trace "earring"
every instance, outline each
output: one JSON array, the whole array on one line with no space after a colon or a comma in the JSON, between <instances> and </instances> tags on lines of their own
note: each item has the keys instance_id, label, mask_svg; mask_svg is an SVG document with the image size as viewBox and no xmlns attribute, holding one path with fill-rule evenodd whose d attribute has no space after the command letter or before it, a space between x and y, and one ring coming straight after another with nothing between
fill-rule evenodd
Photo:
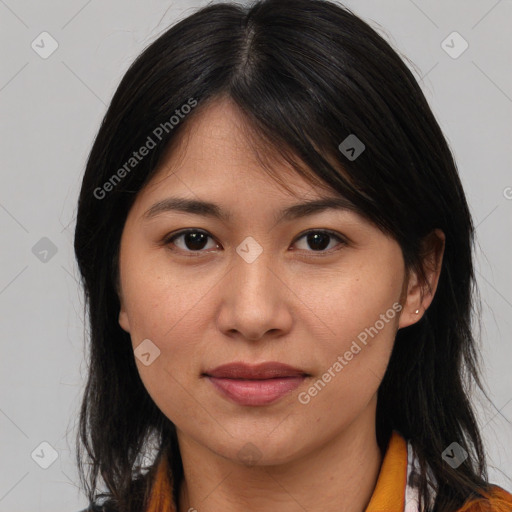
<instances>
[{"instance_id":1,"label":"earring","mask_svg":"<svg viewBox=\"0 0 512 512\"><path fill-rule=\"evenodd\" d=\"M415 312L415 314L419 314L419 310L418 308Z\"/></svg>"}]
</instances>

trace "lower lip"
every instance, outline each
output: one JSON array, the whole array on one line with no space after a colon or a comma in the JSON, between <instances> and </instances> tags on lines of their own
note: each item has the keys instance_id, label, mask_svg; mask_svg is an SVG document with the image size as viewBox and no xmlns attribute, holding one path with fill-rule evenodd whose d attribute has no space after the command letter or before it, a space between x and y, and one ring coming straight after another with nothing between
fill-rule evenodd
<instances>
[{"instance_id":1,"label":"lower lip","mask_svg":"<svg viewBox=\"0 0 512 512\"><path fill-rule=\"evenodd\" d=\"M255 380L247 380L223 378L219 378L208 376L208 378L219 392L233 401L241 405L255 406L266 405L276 401L288 393L294 390L305 380L305 376L289 377Z\"/></svg>"}]
</instances>

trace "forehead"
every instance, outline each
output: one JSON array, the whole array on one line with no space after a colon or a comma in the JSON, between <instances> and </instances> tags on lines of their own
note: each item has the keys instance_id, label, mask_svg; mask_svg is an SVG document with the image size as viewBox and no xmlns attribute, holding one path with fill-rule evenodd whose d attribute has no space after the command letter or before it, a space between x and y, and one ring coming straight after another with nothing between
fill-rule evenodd
<instances>
[{"instance_id":1,"label":"forehead","mask_svg":"<svg viewBox=\"0 0 512 512\"><path fill-rule=\"evenodd\" d=\"M159 164L156 172L145 188L145 193L151 193L163 186L171 188L171 184L178 189L186 189L192 194L197 190L208 190L209 195L218 191L250 186L271 195L309 198L337 194L317 177L318 183L314 183L299 174L289 162L285 160L278 150L263 142L251 126L241 110L229 99L222 98L205 105L185 124L166 150ZM301 163L298 157L293 159Z\"/></svg>"}]
</instances>

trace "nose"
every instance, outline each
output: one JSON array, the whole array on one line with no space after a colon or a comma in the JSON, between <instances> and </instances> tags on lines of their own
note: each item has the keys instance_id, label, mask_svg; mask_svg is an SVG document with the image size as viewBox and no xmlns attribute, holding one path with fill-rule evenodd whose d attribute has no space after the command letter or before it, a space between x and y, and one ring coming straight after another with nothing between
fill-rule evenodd
<instances>
[{"instance_id":1,"label":"nose","mask_svg":"<svg viewBox=\"0 0 512 512\"><path fill-rule=\"evenodd\" d=\"M237 255L234 259L233 267L226 277L226 281L220 289L221 305L218 315L217 322L219 330L228 336L254 341L267 337L279 337L290 331L293 321L293 317L291 313L291 302L293 295L280 275L277 266L263 251L254 261L250 262Z\"/></svg>"}]
</instances>

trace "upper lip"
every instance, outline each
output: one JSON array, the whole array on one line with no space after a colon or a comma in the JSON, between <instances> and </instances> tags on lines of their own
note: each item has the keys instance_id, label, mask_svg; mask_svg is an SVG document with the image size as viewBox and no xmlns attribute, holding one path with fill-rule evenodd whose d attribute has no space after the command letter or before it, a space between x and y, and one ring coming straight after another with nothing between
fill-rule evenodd
<instances>
[{"instance_id":1,"label":"upper lip","mask_svg":"<svg viewBox=\"0 0 512 512\"><path fill-rule=\"evenodd\" d=\"M307 376L307 373L301 370L285 364L277 362L267 362L254 365L241 362L235 362L221 365L211 370L204 372L205 375L217 378L242 379L252 379L254 380L284 377Z\"/></svg>"}]
</instances>

